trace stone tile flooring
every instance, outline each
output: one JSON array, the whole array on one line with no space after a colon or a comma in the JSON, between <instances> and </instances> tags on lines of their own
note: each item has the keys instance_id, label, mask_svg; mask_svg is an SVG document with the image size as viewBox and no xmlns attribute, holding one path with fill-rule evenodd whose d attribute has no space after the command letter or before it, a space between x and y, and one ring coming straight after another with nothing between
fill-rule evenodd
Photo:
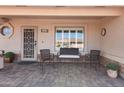
<instances>
[{"instance_id":1,"label":"stone tile flooring","mask_svg":"<svg viewBox=\"0 0 124 93\"><path fill-rule=\"evenodd\" d=\"M72 63L55 63L54 65L49 63L48 65L48 63L44 65L44 69L42 72L42 67L37 64L37 63L25 65L20 65L16 63L11 63L13 64L7 64L3 70L0 70L0 87L112 87L110 86L117 87L124 87L124 80L120 78L114 79L109 78L106 74L105 69L106 68L102 67L101 68L96 70L94 67L90 67L88 64L86 65L79 63L76 64Z\"/></svg>"}]
</instances>

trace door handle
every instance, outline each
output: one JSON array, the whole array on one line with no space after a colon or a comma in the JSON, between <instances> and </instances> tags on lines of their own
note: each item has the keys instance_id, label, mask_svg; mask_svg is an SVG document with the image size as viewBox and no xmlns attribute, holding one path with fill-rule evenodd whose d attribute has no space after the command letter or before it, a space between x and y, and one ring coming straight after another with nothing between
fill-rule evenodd
<instances>
[{"instance_id":1,"label":"door handle","mask_svg":"<svg viewBox=\"0 0 124 93\"><path fill-rule=\"evenodd\" d=\"M37 45L37 41L35 41L34 44L35 47Z\"/></svg>"}]
</instances>

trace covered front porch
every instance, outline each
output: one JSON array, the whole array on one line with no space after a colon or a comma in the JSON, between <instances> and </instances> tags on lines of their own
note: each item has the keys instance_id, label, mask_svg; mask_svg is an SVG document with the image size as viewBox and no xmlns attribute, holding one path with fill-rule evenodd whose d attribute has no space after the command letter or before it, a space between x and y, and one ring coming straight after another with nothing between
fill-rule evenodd
<instances>
[{"instance_id":1,"label":"covered front porch","mask_svg":"<svg viewBox=\"0 0 124 93\"><path fill-rule=\"evenodd\" d=\"M1 28L0 35L0 50L4 50L6 54L6 52L12 52L16 55L13 63L9 64L5 64L5 66L0 72L0 86L13 87L25 86L29 87L36 86L41 86L45 87L50 86L54 87L55 86L64 86L62 87L71 86L92 86L94 87L99 86L103 87L104 86L124 86L122 78L118 77L117 79L113 79L109 78L106 74L106 68L103 66L107 63L115 63L119 64L120 68L119 69L124 76L124 46L123 42L124 38L123 39L124 31L123 33L124 26L123 28L124 22L124 12L123 7L108 7L110 6L102 7L62 7L64 6L58 7L50 7L16 6L0 6L0 18L1 16L0 25L0 30ZM57 54L60 50L60 48L78 48L81 56L80 60L76 61L72 60L65 60L64 58L62 62L56 59ZM91 50L100 50L100 62L101 66L96 69L93 64L91 67L86 61L84 57ZM51 53L55 55L55 58L50 62L41 62L40 57L41 59L40 50L49 49ZM7 32L2 29L11 27L12 32ZM44 63L43 70L39 63ZM21 62L25 62L24 64Z\"/></svg>"}]
</instances>

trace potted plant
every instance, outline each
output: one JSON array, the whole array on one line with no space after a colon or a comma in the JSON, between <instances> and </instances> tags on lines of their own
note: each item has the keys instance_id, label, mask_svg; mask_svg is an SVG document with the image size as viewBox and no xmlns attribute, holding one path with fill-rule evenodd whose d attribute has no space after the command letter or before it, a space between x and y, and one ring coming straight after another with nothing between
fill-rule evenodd
<instances>
[{"instance_id":1,"label":"potted plant","mask_svg":"<svg viewBox=\"0 0 124 93\"><path fill-rule=\"evenodd\" d=\"M117 78L118 75L119 65L114 63L109 63L106 65L107 71L107 73L109 77L113 78Z\"/></svg>"},{"instance_id":2,"label":"potted plant","mask_svg":"<svg viewBox=\"0 0 124 93\"><path fill-rule=\"evenodd\" d=\"M6 52L4 55L4 62L7 63L12 63L14 59L15 55L13 52Z\"/></svg>"}]
</instances>

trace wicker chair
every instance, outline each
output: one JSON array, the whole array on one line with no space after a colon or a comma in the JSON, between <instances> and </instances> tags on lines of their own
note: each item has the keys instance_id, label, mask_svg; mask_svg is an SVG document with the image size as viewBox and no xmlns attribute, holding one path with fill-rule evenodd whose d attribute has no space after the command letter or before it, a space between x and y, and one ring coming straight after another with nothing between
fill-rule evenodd
<instances>
[{"instance_id":1,"label":"wicker chair","mask_svg":"<svg viewBox=\"0 0 124 93\"><path fill-rule=\"evenodd\" d=\"M40 65L41 67L42 65L42 73L44 70L44 65L45 61L47 61L48 59L49 62L54 61L54 54L52 54L50 53L50 49L41 49L40 52L40 63L39 61ZM41 65L41 63L42 63L42 64Z\"/></svg>"},{"instance_id":2,"label":"wicker chair","mask_svg":"<svg viewBox=\"0 0 124 93\"><path fill-rule=\"evenodd\" d=\"M44 61L49 60L49 62L52 62L50 61L54 59L54 54L52 54L50 53L50 49L41 49L40 52L40 62L46 62Z\"/></svg>"},{"instance_id":3,"label":"wicker chair","mask_svg":"<svg viewBox=\"0 0 124 93\"><path fill-rule=\"evenodd\" d=\"M85 61L89 61L90 62L90 66L93 64L101 66L100 65L100 50L90 50L90 54L86 54L85 57ZM95 65L95 67L96 67L96 66Z\"/></svg>"}]
</instances>

